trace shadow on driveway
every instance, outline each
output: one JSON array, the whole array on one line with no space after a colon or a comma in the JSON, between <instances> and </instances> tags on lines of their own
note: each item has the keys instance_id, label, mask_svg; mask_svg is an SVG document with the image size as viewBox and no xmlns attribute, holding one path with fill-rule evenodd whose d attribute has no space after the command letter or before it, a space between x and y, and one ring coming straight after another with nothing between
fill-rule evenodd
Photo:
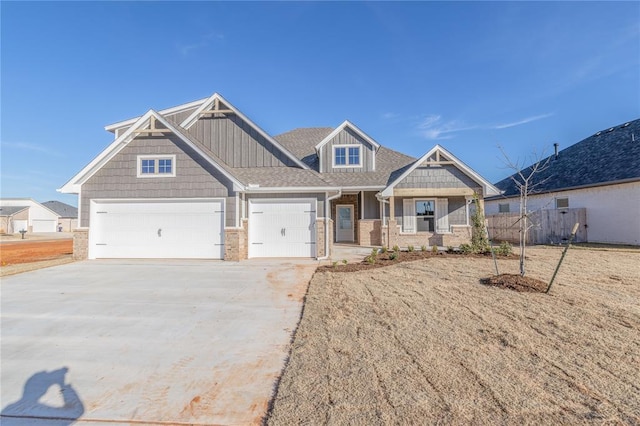
<instances>
[{"instance_id":1,"label":"shadow on driveway","mask_svg":"<svg viewBox=\"0 0 640 426\"><path fill-rule=\"evenodd\" d=\"M67 366L50 372L44 371L33 374L25 383L22 398L18 401L8 405L0 413L2 426L32 425L39 422L57 426L72 425L84 412L84 406L75 389L66 381L65 377L68 371ZM46 394L51 395L50 387L55 392L56 388L62 399L62 405L49 405L41 401Z\"/></svg>"}]
</instances>

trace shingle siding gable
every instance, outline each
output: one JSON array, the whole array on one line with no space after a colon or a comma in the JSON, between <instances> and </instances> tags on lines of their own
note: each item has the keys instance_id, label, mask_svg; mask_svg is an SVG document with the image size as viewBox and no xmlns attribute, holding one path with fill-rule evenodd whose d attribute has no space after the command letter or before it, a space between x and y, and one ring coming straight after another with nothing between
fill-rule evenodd
<instances>
[{"instance_id":1,"label":"shingle siding gable","mask_svg":"<svg viewBox=\"0 0 640 426\"><path fill-rule=\"evenodd\" d=\"M191 149L188 145L174 134L161 137L138 137L133 140L83 184L80 203L82 226L89 226L89 200L94 199L149 198L214 198L235 196L232 183L214 167ZM176 155L176 177L137 178L137 155ZM227 201L227 224L231 223L234 214L235 200Z\"/></svg>"}]
</instances>

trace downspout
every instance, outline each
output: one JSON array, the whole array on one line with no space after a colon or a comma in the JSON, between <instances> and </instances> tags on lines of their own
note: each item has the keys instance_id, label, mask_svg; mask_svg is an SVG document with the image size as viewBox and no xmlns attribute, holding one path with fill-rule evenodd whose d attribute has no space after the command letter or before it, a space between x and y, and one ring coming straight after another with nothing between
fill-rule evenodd
<instances>
[{"instance_id":1,"label":"downspout","mask_svg":"<svg viewBox=\"0 0 640 426\"><path fill-rule=\"evenodd\" d=\"M342 196L342 189L338 189L338 192L334 195L330 197L328 196L328 192L325 193L325 256L316 258L319 260L326 260L330 258L328 254L329 250L329 241L330 235L329 237L330 228L329 230L330 212L330 201L338 198Z\"/></svg>"}]
</instances>

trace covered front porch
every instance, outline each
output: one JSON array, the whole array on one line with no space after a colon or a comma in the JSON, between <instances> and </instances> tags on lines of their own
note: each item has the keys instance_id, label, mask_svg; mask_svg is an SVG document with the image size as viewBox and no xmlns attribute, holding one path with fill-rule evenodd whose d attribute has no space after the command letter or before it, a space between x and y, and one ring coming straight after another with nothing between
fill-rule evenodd
<instances>
[{"instance_id":1,"label":"covered front porch","mask_svg":"<svg viewBox=\"0 0 640 426\"><path fill-rule=\"evenodd\" d=\"M413 246L417 249L423 246L457 246L471 241L471 229L470 212L475 192L482 189L458 188L395 188L392 196L382 197L380 192L372 191L358 191L344 193L338 198L331 200L331 217L334 224L333 231L333 242L373 247L378 246L392 247L397 245L402 248ZM479 201L482 205L482 195Z\"/></svg>"},{"instance_id":2,"label":"covered front porch","mask_svg":"<svg viewBox=\"0 0 640 426\"><path fill-rule=\"evenodd\" d=\"M383 246L392 247L397 245L402 248L413 246L417 248L424 246L429 247L434 246L455 247L471 241L472 231L470 216L471 207L473 203L475 190L468 188L394 188L393 194L387 198L380 198L384 205L381 230L381 242ZM482 195L478 197L482 204Z\"/></svg>"}]
</instances>

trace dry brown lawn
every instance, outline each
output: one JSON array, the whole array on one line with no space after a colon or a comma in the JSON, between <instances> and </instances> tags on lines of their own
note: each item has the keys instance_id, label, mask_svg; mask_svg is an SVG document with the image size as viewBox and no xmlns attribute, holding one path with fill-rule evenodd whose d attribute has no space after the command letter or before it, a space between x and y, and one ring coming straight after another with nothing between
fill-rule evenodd
<instances>
[{"instance_id":1,"label":"dry brown lawn","mask_svg":"<svg viewBox=\"0 0 640 426\"><path fill-rule=\"evenodd\" d=\"M574 249L569 252L550 294L518 292L479 284L479 280L494 273L492 258L438 257L355 273L316 273L309 286L304 313L294 339L290 359L283 374L267 420L269 424L528 424L640 424L640 251ZM529 250L528 275L549 281L562 250L542 247ZM518 273L518 260L500 260L500 273Z\"/></svg>"}]
</instances>

